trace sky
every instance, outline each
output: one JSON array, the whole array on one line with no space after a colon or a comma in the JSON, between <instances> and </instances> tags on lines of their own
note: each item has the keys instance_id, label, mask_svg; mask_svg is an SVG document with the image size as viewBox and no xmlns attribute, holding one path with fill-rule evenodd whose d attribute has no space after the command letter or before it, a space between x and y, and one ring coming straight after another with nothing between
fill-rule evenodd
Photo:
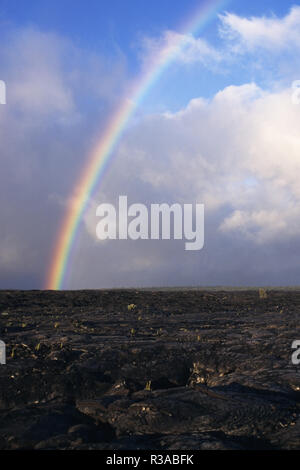
<instances>
[{"instance_id":1,"label":"sky","mask_svg":"<svg viewBox=\"0 0 300 470\"><path fill-rule=\"evenodd\" d=\"M105 171L89 200L70 254L62 287L66 289L159 286L205 286L214 285L245 286L300 285L300 107L293 82L300 79L300 2L285 0L248 1L227 0L203 26L194 31L185 31L184 26L201 8L202 0L24 0L0 0L0 79L6 83L6 104L0 104L0 289L41 289L45 287L60 230L68 209L73 191L108 123L124 99L133 99L129 90L151 61L168 43L180 38L181 48L140 101L112 155ZM127 195L129 203L142 203L148 206L153 203L203 203L205 207L205 242L202 251L184 251L184 240L98 240L96 208L101 203L117 204L119 195Z\"/></svg>"}]
</instances>

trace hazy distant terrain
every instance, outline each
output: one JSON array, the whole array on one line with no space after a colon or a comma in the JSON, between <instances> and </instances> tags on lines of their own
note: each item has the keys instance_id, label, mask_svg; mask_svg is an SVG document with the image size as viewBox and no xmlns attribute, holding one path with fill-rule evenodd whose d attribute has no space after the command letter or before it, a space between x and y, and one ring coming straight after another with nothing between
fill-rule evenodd
<instances>
[{"instance_id":1,"label":"hazy distant terrain","mask_svg":"<svg viewBox=\"0 0 300 470\"><path fill-rule=\"evenodd\" d=\"M278 288L259 293L257 288L190 288L173 289L62 291L0 291L0 338L7 344L7 364L0 367L0 448L7 449L232 449L296 449L300 447L299 399L300 395L300 368L291 362L292 342L299 338L300 290L295 288Z\"/></svg>"}]
</instances>

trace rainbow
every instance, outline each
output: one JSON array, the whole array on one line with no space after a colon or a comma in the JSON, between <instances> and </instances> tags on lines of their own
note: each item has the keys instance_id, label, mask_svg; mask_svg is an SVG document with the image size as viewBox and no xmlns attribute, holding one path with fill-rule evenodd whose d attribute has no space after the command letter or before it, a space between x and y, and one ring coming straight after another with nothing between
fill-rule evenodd
<instances>
[{"instance_id":1,"label":"rainbow","mask_svg":"<svg viewBox=\"0 0 300 470\"><path fill-rule=\"evenodd\" d=\"M205 0L189 20L185 22L184 26L171 42L169 41L149 62L140 77L133 85L127 96L109 121L98 143L92 152L80 177L75 186L54 246L49 270L46 275L46 289L55 290L62 289L65 276L71 253L83 214L92 195L103 175L110 159L123 134L129 120L145 95L175 58L183 44L182 35L192 35L200 32L230 0Z\"/></svg>"}]
</instances>

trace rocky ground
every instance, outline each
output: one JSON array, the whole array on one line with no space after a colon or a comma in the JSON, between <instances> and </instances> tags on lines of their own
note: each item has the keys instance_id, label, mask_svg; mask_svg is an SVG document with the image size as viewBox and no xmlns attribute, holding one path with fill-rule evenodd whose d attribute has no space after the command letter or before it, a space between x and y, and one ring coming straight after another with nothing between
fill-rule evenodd
<instances>
[{"instance_id":1,"label":"rocky ground","mask_svg":"<svg viewBox=\"0 0 300 470\"><path fill-rule=\"evenodd\" d=\"M0 366L0 449L149 449L153 450L232 449L300 449L300 366L291 364L292 342L299 337L300 290L269 290L266 298L260 298L258 290L192 290L115 290L60 292L22 291L0 291L0 337L7 345L7 364Z\"/></svg>"}]
</instances>

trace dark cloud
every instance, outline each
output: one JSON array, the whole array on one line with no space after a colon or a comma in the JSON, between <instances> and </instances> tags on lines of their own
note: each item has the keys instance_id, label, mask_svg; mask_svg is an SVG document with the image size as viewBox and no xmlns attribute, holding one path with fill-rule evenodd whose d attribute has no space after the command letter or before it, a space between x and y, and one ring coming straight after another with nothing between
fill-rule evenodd
<instances>
[{"instance_id":1,"label":"dark cloud","mask_svg":"<svg viewBox=\"0 0 300 470\"><path fill-rule=\"evenodd\" d=\"M53 244L66 209L65 204L95 142L95 138L123 91L119 83L126 84L126 65L122 56L110 61L76 48L67 40L52 33L46 33L31 29L9 31L0 51L1 73L7 84L7 104L0 107L0 151L1 157L0 190L1 199L0 208L1 217L0 234L0 286L20 286L40 288L44 285L45 273L50 262Z\"/></svg>"}]
</instances>

